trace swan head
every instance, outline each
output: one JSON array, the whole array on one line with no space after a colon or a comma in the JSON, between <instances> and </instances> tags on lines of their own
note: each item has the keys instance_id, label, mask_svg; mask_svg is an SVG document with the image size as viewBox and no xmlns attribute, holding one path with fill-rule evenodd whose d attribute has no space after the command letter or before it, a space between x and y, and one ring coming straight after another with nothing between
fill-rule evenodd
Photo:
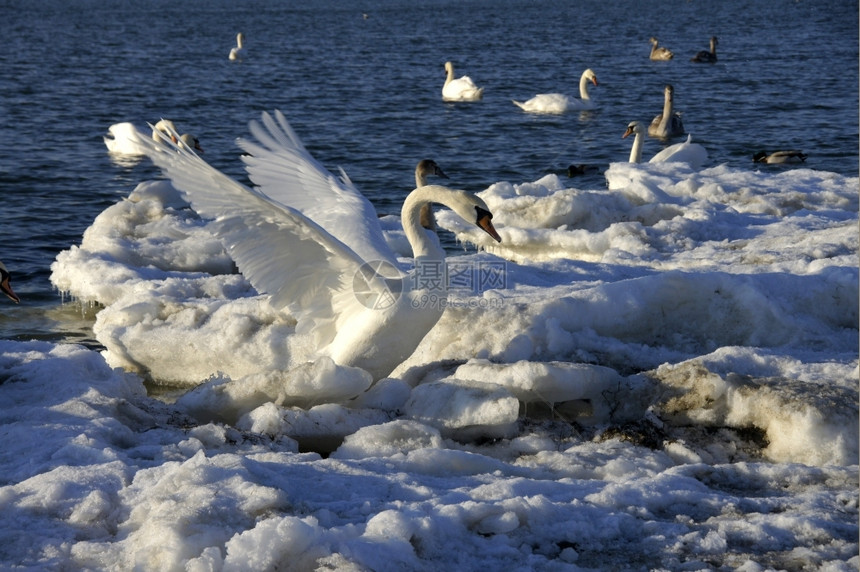
<instances>
[{"instance_id":1,"label":"swan head","mask_svg":"<svg viewBox=\"0 0 860 572\"><path fill-rule=\"evenodd\" d=\"M176 132L175 124L170 120L162 119L156 123L153 129L153 139L160 142L162 137L159 134L159 132L170 138L174 143L178 143L178 138L174 135Z\"/></svg>"},{"instance_id":2,"label":"swan head","mask_svg":"<svg viewBox=\"0 0 860 572\"><path fill-rule=\"evenodd\" d=\"M489 235L495 240L500 243L502 240L491 222L493 217L492 213L487 209L485 204L483 207L477 205L474 207L475 215L475 224Z\"/></svg>"},{"instance_id":3,"label":"swan head","mask_svg":"<svg viewBox=\"0 0 860 572\"><path fill-rule=\"evenodd\" d=\"M598 81L595 72L589 68L584 71L582 77L588 81L590 81L596 86L598 85Z\"/></svg>"},{"instance_id":4,"label":"swan head","mask_svg":"<svg viewBox=\"0 0 860 572\"><path fill-rule=\"evenodd\" d=\"M672 84L667 84L664 89L664 94L665 98L669 101L673 101L674 92L674 88Z\"/></svg>"},{"instance_id":5,"label":"swan head","mask_svg":"<svg viewBox=\"0 0 860 572\"><path fill-rule=\"evenodd\" d=\"M632 134L638 135L643 133L643 129L638 121L633 121L628 124L626 131L621 138L625 138Z\"/></svg>"},{"instance_id":6,"label":"swan head","mask_svg":"<svg viewBox=\"0 0 860 572\"><path fill-rule=\"evenodd\" d=\"M453 200L444 203L466 221L471 222L476 225L498 242L501 242L501 238L492 224L492 220L493 216L485 202L479 197L469 192L468 191L453 191Z\"/></svg>"},{"instance_id":7,"label":"swan head","mask_svg":"<svg viewBox=\"0 0 860 572\"><path fill-rule=\"evenodd\" d=\"M179 137L179 143L181 146L183 145L187 148L195 150L199 153L203 153L203 150L200 144L198 139L192 135L188 134L184 134Z\"/></svg>"},{"instance_id":8,"label":"swan head","mask_svg":"<svg viewBox=\"0 0 860 572\"><path fill-rule=\"evenodd\" d=\"M422 178L431 175L447 179L449 178L442 170L434 160L430 159L423 159L418 164L416 168L416 178Z\"/></svg>"},{"instance_id":9,"label":"swan head","mask_svg":"<svg viewBox=\"0 0 860 572\"><path fill-rule=\"evenodd\" d=\"M444 68L447 75L452 76L454 73L454 67L452 62L450 61L446 61L444 65Z\"/></svg>"},{"instance_id":10,"label":"swan head","mask_svg":"<svg viewBox=\"0 0 860 572\"><path fill-rule=\"evenodd\" d=\"M1 261L0 264L0 291L17 304L20 300L11 287L11 275Z\"/></svg>"}]
</instances>

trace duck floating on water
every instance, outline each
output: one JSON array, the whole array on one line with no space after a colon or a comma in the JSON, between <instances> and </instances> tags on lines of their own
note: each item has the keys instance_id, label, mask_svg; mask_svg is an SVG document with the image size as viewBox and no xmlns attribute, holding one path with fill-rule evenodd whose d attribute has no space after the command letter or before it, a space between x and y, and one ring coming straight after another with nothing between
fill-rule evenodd
<instances>
[{"instance_id":1,"label":"duck floating on water","mask_svg":"<svg viewBox=\"0 0 860 572\"><path fill-rule=\"evenodd\" d=\"M769 154L765 151L758 151L753 157L753 161L759 163L773 164L792 163L804 163L808 156L800 150L788 150L786 151L777 151Z\"/></svg>"}]
</instances>

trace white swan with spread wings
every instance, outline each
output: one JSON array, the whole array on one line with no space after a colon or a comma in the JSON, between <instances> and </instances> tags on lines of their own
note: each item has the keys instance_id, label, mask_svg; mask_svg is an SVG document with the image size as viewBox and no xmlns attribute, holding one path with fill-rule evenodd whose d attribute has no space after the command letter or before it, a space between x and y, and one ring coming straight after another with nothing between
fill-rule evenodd
<instances>
[{"instance_id":1,"label":"white swan with spread wings","mask_svg":"<svg viewBox=\"0 0 860 572\"><path fill-rule=\"evenodd\" d=\"M425 280L427 271L437 278L444 271L445 253L434 236L419 224L421 207L430 203L443 204L500 242L486 204L471 193L430 184L413 190L404 201L400 219L416 259L409 274L400 269L395 253L386 245L374 206L345 178L336 178L310 155L279 111L273 116L263 112L261 122L252 121L249 128L256 141L239 140L249 177L256 187L246 187L208 165L191 151L174 145L169 151L151 141L143 142L149 155L202 216L214 219L215 230L246 279L260 292L268 295L271 306L288 311L297 321L297 333L312 335L318 357L328 356L341 365L362 367L379 380L407 358L443 314L445 282Z\"/></svg>"}]
</instances>

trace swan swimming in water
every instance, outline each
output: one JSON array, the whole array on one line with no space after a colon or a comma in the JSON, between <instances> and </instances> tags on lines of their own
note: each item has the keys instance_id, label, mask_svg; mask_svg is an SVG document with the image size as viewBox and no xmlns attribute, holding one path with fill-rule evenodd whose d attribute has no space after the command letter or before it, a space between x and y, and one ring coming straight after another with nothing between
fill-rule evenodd
<instances>
[{"instance_id":1,"label":"swan swimming in water","mask_svg":"<svg viewBox=\"0 0 860 572\"><path fill-rule=\"evenodd\" d=\"M714 63L717 61L716 48L718 41L717 36L710 37L710 51L701 50L695 56L691 58L691 61L701 63Z\"/></svg>"},{"instance_id":2,"label":"swan swimming in water","mask_svg":"<svg viewBox=\"0 0 860 572\"><path fill-rule=\"evenodd\" d=\"M16 295L11 286L11 275L10 273L2 262L0 262L0 291L14 302L19 304L20 298Z\"/></svg>"},{"instance_id":3,"label":"swan swimming in water","mask_svg":"<svg viewBox=\"0 0 860 572\"><path fill-rule=\"evenodd\" d=\"M652 47L650 53L650 60L655 61L667 61L672 59L674 55L670 50L664 47L658 47L658 41L655 37L651 37L649 41Z\"/></svg>"},{"instance_id":4,"label":"swan swimming in water","mask_svg":"<svg viewBox=\"0 0 860 572\"><path fill-rule=\"evenodd\" d=\"M246 187L208 165L192 151L175 146L169 151L150 140L142 141L149 156L203 217L214 219L213 227L242 273L258 292L268 294L270 306L287 311L297 320L296 333L310 335L316 347L315 357L329 356L336 364L364 368L378 381L410 355L443 313L447 288L438 278L445 270L445 253L435 235L420 226L420 210L429 202L447 206L465 220L478 226L500 243L487 205L472 193L434 185L418 187L405 198L400 219L414 255L414 265L408 274L399 267L396 255L385 242L374 206L345 178L336 178L311 156L278 110L273 115L263 112L261 122L251 121L249 128L256 141L238 140L253 188Z\"/></svg>"},{"instance_id":5,"label":"swan swimming in water","mask_svg":"<svg viewBox=\"0 0 860 572\"><path fill-rule=\"evenodd\" d=\"M138 142L141 137L145 137L135 125L129 122L122 122L110 126L108 131L110 136L102 137L109 152L118 155L144 155L145 151ZM202 154L203 150L197 138L187 133L180 136L175 136L176 130L175 126L171 120L161 119L153 128L152 138L156 141L161 141L160 133L172 139L174 143L182 143Z\"/></svg>"},{"instance_id":6,"label":"swan swimming in water","mask_svg":"<svg viewBox=\"0 0 860 572\"><path fill-rule=\"evenodd\" d=\"M473 101L482 100L484 87L478 87L469 76L463 76L459 78L454 78L454 67L452 62L448 61L444 65L447 76L442 89L442 93L443 101L453 102L460 101Z\"/></svg>"},{"instance_id":7,"label":"swan swimming in water","mask_svg":"<svg viewBox=\"0 0 860 572\"><path fill-rule=\"evenodd\" d=\"M688 163L693 169L700 169L702 165L707 159L707 152L703 146L691 142L691 135L688 135L687 141L669 146L652 157L649 163L668 162L681 162ZM638 121L631 121L621 138L625 138L632 134L635 135L629 159L629 163L640 163L642 158L643 129Z\"/></svg>"},{"instance_id":8,"label":"swan swimming in water","mask_svg":"<svg viewBox=\"0 0 860 572\"><path fill-rule=\"evenodd\" d=\"M237 45L231 49L228 56L229 60L233 61L242 60L245 55L245 50L243 46L244 36L241 32L237 34L236 41Z\"/></svg>"},{"instance_id":9,"label":"swan swimming in water","mask_svg":"<svg viewBox=\"0 0 860 572\"><path fill-rule=\"evenodd\" d=\"M662 113L655 116L648 128L648 134L653 137L666 138L684 134L684 128L679 114L673 110L674 93L674 89L672 85L666 85L664 89L664 107Z\"/></svg>"},{"instance_id":10,"label":"swan swimming in water","mask_svg":"<svg viewBox=\"0 0 860 572\"><path fill-rule=\"evenodd\" d=\"M558 114L571 110L591 109L595 106L588 92L588 83L592 82L596 87L598 83L596 75L591 69L586 69L581 76L579 84L580 99L576 99L560 93L540 94L524 102L513 101L513 103L525 111L533 113Z\"/></svg>"}]
</instances>

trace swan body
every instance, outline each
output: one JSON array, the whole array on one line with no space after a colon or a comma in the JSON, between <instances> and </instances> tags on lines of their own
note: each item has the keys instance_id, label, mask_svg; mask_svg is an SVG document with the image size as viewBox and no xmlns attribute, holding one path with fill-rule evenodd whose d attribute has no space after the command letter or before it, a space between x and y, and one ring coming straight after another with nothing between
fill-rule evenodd
<instances>
[{"instance_id":1,"label":"swan body","mask_svg":"<svg viewBox=\"0 0 860 572\"><path fill-rule=\"evenodd\" d=\"M651 45L650 60L655 61L667 61L672 59L674 55L673 52L666 48L661 46L658 47L658 41L655 37L651 37L649 41Z\"/></svg>"},{"instance_id":2,"label":"swan body","mask_svg":"<svg viewBox=\"0 0 860 572\"><path fill-rule=\"evenodd\" d=\"M710 37L710 51L701 50L695 56L691 58L691 61L701 63L714 63L717 61L716 48L718 41L717 36Z\"/></svg>"},{"instance_id":3,"label":"swan body","mask_svg":"<svg viewBox=\"0 0 860 572\"><path fill-rule=\"evenodd\" d=\"M213 227L246 279L276 308L287 310L297 320L296 333L310 335L317 352L312 357L328 356L340 365L361 367L379 380L410 355L443 313L446 287L438 281L440 270L444 272L445 253L435 236L420 227L420 209L433 202L449 207L461 217L483 228L493 239L500 241L486 204L473 194L436 185L421 186L406 197L401 214L403 228L415 256L413 269L408 273L399 268L396 254L386 245L374 207L345 177L335 178L308 153L281 113L276 110L274 117L264 112L260 123L252 121L249 128L256 141L240 139L246 170L254 188L240 184L202 161L193 151L173 145L170 151L150 140L143 141L149 155L202 216L214 219ZM436 281L425 280L428 269Z\"/></svg>"},{"instance_id":4,"label":"swan body","mask_svg":"<svg viewBox=\"0 0 860 572\"><path fill-rule=\"evenodd\" d=\"M448 61L444 65L447 76L442 89L442 96L444 101L452 102L461 101L473 101L482 100L484 87L478 87L469 76L463 76L459 78L454 78L454 67L452 62Z\"/></svg>"},{"instance_id":5,"label":"swan body","mask_svg":"<svg viewBox=\"0 0 860 572\"><path fill-rule=\"evenodd\" d=\"M0 262L0 291L14 302L19 304L20 298L16 295L11 286L11 275L10 273L2 262Z\"/></svg>"},{"instance_id":6,"label":"swan body","mask_svg":"<svg viewBox=\"0 0 860 572\"><path fill-rule=\"evenodd\" d=\"M795 163L800 162L805 162L807 155L798 150L790 150L786 151L777 151L770 154L764 151L761 151L755 154L753 158L754 162L770 164Z\"/></svg>"},{"instance_id":7,"label":"swan body","mask_svg":"<svg viewBox=\"0 0 860 572\"><path fill-rule=\"evenodd\" d=\"M416 188L422 187L427 185L427 176L435 176L447 179L449 178L442 170L435 161L428 159L423 159L416 165L415 174ZM419 221L423 228L434 231L436 230L436 224L431 205L429 204L423 206L420 212Z\"/></svg>"},{"instance_id":8,"label":"swan body","mask_svg":"<svg viewBox=\"0 0 860 572\"><path fill-rule=\"evenodd\" d=\"M103 138L105 145L110 153L121 155L145 155L146 151L139 143L140 139L146 137L135 125L129 122L122 122L110 126L108 130L109 135ZM171 139L176 131L175 126L171 120L162 119L153 126L152 138L156 141L161 141L160 133ZM197 139L189 134L184 134L173 139L174 143L181 143L199 152L203 151Z\"/></svg>"},{"instance_id":9,"label":"swan body","mask_svg":"<svg viewBox=\"0 0 860 572\"><path fill-rule=\"evenodd\" d=\"M655 116L648 128L648 134L653 137L666 138L681 135L685 132L680 115L673 110L674 90L673 85L667 85L664 89L664 103L663 112Z\"/></svg>"},{"instance_id":10,"label":"swan body","mask_svg":"<svg viewBox=\"0 0 860 572\"><path fill-rule=\"evenodd\" d=\"M237 34L236 40L237 44L230 50L228 58L232 61L237 61L242 60L245 56L245 50L243 46L244 37L242 32Z\"/></svg>"},{"instance_id":11,"label":"swan body","mask_svg":"<svg viewBox=\"0 0 860 572\"><path fill-rule=\"evenodd\" d=\"M590 82L597 87L598 83L596 75L591 69L586 69L580 77L579 86L580 98L576 99L560 93L540 94L524 102L513 101L513 103L525 111L530 113L559 114L572 110L593 109L594 103L590 97L588 90L588 83Z\"/></svg>"},{"instance_id":12,"label":"swan body","mask_svg":"<svg viewBox=\"0 0 860 572\"><path fill-rule=\"evenodd\" d=\"M665 162L680 162L689 164L694 169L700 169L707 159L708 155L706 149L701 145L692 142L691 136L689 133L687 140L667 147L656 154L651 158L650 163Z\"/></svg>"},{"instance_id":13,"label":"swan body","mask_svg":"<svg viewBox=\"0 0 860 572\"><path fill-rule=\"evenodd\" d=\"M708 157L707 152L703 146L691 142L691 135L688 136L687 140L667 147L650 159L649 163L668 162L679 162L688 163L693 169L700 169ZM623 139L634 133L634 141L631 151L629 162L634 163L640 163L642 158L643 130L638 121L633 121L628 126L622 137Z\"/></svg>"}]
</instances>

